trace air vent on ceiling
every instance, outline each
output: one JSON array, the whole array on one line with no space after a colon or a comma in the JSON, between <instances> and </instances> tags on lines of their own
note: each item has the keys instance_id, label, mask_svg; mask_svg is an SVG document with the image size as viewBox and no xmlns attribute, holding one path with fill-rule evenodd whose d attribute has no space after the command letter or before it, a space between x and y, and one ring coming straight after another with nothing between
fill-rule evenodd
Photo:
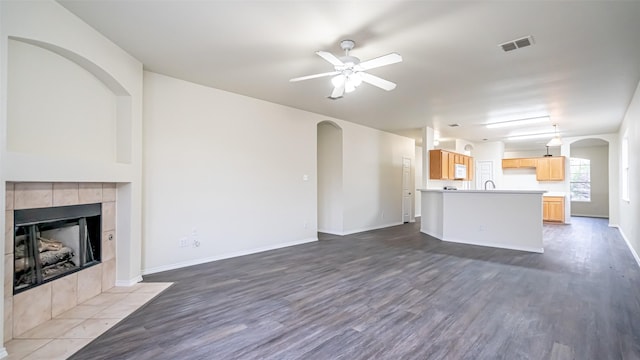
<instances>
[{"instance_id":1,"label":"air vent on ceiling","mask_svg":"<svg viewBox=\"0 0 640 360\"><path fill-rule=\"evenodd\" d=\"M527 37L520 38L515 40L509 41L499 45L502 49L506 52L510 51L529 46L533 44L534 44L533 37L531 36L525 36Z\"/></svg>"},{"instance_id":2,"label":"air vent on ceiling","mask_svg":"<svg viewBox=\"0 0 640 360\"><path fill-rule=\"evenodd\" d=\"M460 125L456 123L452 124L448 124L449 127L459 127Z\"/></svg>"}]
</instances>

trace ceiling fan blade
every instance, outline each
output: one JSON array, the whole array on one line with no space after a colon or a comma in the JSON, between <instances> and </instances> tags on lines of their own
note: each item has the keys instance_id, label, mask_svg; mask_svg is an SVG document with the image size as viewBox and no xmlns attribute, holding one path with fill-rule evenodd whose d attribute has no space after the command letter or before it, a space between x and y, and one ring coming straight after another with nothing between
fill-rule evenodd
<instances>
[{"instance_id":1,"label":"ceiling fan blade","mask_svg":"<svg viewBox=\"0 0 640 360\"><path fill-rule=\"evenodd\" d=\"M311 79L328 76L337 75L341 73L338 71L333 71L331 72L321 73L317 74L299 77L290 79L289 81L291 82L295 82L305 80Z\"/></svg>"},{"instance_id":2,"label":"ceiling fan blade","mask_svg":"<svg viewBox=\"0 0 640 360\"><path fill-rule=\"evenodd\" d=\"M338 87L335 87L330 96L329 97L329 98L334 100L343 97L345 91L345 87L346 86L342 85Z\"/></svg>"},{"instance_id":3,"label":"ceiling fan blade","mask_svg":"<svg viewBox=\"0 0 640 360\"><path fill-rule=\"evenodd\" d=\"M385 55L372 59L359 63L359 67L363 70L367 70L379 67L396 63L403 61L402 57L396 53L391 53L386 55Z\"/></svg>"},{"instance_id":4,"label":"ceiling fan blade","mask_svg":"<svg viewBox=\"0 0 640 360\"><path fill-rule=\"evenodd\" d=\"M395 89L396 85L395 83L389 81L373 75L363 72L359 72L360 75L362 80L363 81L370 84L380 88L384 90L389 91Z\"/></svg>"},{"instance_id":5,"label":"ceiling fan blade","mask_svg":"<svg viewBox=\"0 0 640 360\"><path fill-rule=\"evenodd\" d=\"M334 55L331 53L324 51L316 51L317 56L318 55L330 63L335 66L344 66L344 63Z\"/></svg>"}]
</instances>

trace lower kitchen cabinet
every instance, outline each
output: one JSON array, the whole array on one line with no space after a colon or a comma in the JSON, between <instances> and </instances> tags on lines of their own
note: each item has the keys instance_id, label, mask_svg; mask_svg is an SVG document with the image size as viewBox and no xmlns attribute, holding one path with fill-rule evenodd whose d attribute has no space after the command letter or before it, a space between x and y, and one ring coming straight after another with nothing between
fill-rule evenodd
<instances>
[{"instance_id":1,"label":"lower kitchen cabinet","mask_svg":"<svg viewBox=\"0 0 640 360\"><path fill-rule=\"evenodd\" d=\"M564 197L558 196L547 196L543 198L543 219L544 221L564 223L564 215L565 211L564 206Z\"/></svg>"}]
</instances>

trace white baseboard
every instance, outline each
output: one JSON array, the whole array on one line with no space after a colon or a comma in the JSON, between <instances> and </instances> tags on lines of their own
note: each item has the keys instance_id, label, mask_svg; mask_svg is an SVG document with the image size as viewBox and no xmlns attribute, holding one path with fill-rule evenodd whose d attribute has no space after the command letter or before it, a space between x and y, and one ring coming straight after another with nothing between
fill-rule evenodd
<instances>
[{"instance_id":1,"label":"white baseboard","mask_svg":"<svg viewBox=\"0 0 640 360\"><path fill-rule=\"evenodd\" d=\"M334 231L332 230L320 229L316 230L321 233L324 233L333 235L337 235L341 236L344 235L343 233Z\"/></svg>"},{"instance_id":2,"label":"white baseboard","mask_svg":"<svg viewBox=\"0 0 640 360\"><path fill-rule=\"evenodd\" d=\"M317 237L311 238L282 243L235 252L218 255L210 257L190 260L172 264L164 265L142 270L142 275L147 275L160 272L177 269L190 266L197 265L214 261L247 255L263 252L296 245L318 241Z\"/></svg>"},{"instance_id":3,"label":"white baseboard","mask_svg":"<svg viewBox=\"0 0 640 360\"><path fill-rule=\"evenodd\" d=\"M2 347L0 347L0 359L3 358L8 357L9 355L6 350L6 348Z\"/></svg>"},{"instance_id":4,"label":"white baseboard","mask_svg":"<svg viewBox=\"0 0 640 360\"><path fill-rule=\"evenodd\" d=\"M620 225L610 224L609 226L617 229L622 237L625 241L635 260L639 267L640 267L640 257L631 244L620 227L618 226Z\"/></svg>"},{"instance_id":5,"label":"white baseboard","mask_svg":"<svg viewBox=\"0 0 640 360\"><path fill-rule=\"evenodd\" d=\"M380 229L388 227L401 225L404 223L402 222L395 222L393 223L383 224L370 227L351 230L345 232L341 235L349 235L362 232Z\"/></svg>"},{"instance_id":6,"label":"white baseboard","mask_svg":"<svg viewBox=\"0 0 640 360\"><path fill-rule=\"evenodd\" d=\"M442 241L457 243L473 245L479 246L483 246L497 248L512 250L531 252L538 253L544 253L544 248L531 247L523 246L518 246L506 245L494 243L481 242L468 241L464 241L453 239L442 239Z\"/></svg>"},{"instance_id":7,"label":"white baseboard","mask_svg":"<svg viewBox=\"0 0 640 360\"><path fill-rule=\"evenodd\" d=\"M319 229L318 232L341 236L349 235L362 232L380 229L388 227L402 225L402 221L397 223L390 223L386 224L378 225L371 227L361 228L353 230L350 230L346 232L338 232L326 230ZM414 221L411 222L415 222L415 219Z\"/></svg>"},{"instance_id":8,"label":"white baseboard","mask_svg":"<svg viewBox=\"0 0 640 360\"><path fill-rule=\"evenodd\" d=\"M609 218L609 216L607 215L602 215L584 214L571 214L571 216L582 217L602 218Z\"/></svg>"},{"instance_id":9,"label":"white baseboard","mask_svg":"<svg viewBox=\"0 0 640 360\"><path fill-rule=\"evenodd\" d=\"M142 276L137 276L137 277L127 280L116 280L115 285L116 286L127 287L132 286L142 281L143 280Z\"/></svg>"}]
</instances>

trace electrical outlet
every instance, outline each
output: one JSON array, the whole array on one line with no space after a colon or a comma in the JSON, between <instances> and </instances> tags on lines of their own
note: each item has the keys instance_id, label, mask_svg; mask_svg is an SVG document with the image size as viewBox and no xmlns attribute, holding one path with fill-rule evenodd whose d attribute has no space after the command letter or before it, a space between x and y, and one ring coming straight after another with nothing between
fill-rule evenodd
<instances>
[{"instance_id":1,"label":"electrical outlet","mask_svg":"<svg viewBox=\"0 0 640 360\"><path fill-rule=\"evenodd\" d=\"M179 246L180 248L184 248L188 246L188 238L186 237L184 237L179 240Z\"/></svg>"},{"instance_id":2,"label":"electrical outlet","mask_svg":"<svg viewBox=\"0 0 640 360\"><path fill-rule=\"evenodd\" d=\"M200 245L200 241L196 239L194 239L192 245L194 247L199 247Z\"/></svg>"},{"instance_id":3,"label":"electrical outlet","mask_svg":"<svg viewBox=\"0 0 640 360\"><path fill-rule=\"evenodd\" d=\"M385 214L384 213L384 212L385 211L381 212L381 219L384 219Z\"/></svg>"},{"instance_id":4,"label":"electrical outlet","mask_svg":"<svg viewBox=\"0 0 640 360\"><path fill-rule=\"evenodd\" d=\"M308 227L308 223L306 220L304 223L304 228L307 229Z\"/></svg>"}]
</instances>

